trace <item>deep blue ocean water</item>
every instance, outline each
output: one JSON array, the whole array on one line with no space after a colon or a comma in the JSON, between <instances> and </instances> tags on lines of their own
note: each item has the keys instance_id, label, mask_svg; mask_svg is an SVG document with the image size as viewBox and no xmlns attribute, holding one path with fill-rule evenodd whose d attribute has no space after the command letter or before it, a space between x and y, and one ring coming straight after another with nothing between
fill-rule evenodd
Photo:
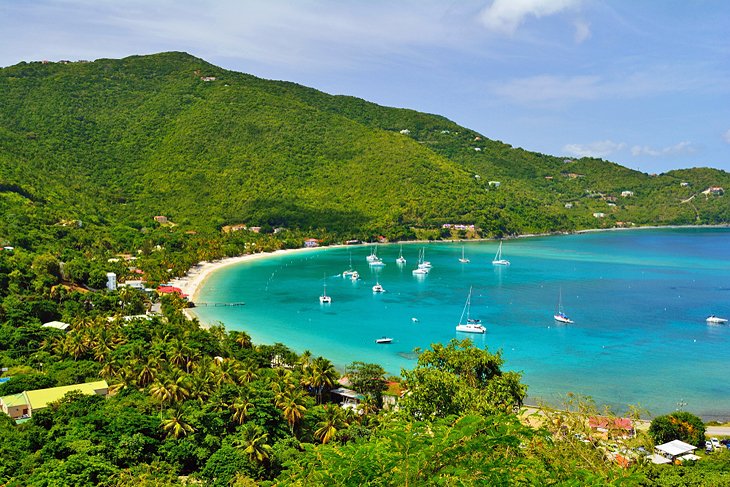
<instances>
[{"instance_id":1,"label":"deep blue ocean water","mask_svg":"<svg viewBox=\"0 0 730 487\"><path fill-rule=\"evenodd\" d=\"M196 312L203 322L223 322L227 329L245 329L257 343L282 342L298 352L308 349L316 355L324 355L340 367L357 360L382 364L392 375L415 365L414 349L469 336L478 346L503 353L505 368L522 372L531 404L540 401L558 405L567 392L584 394L622 414L628 404L641 406L654 416L682 407L708 419L730 418L730 325L706 325L705 318L712 313L730 319L730 228L696 228L601 232L510 240L504 242L504 256L512 262L507 268L491 265L498 243L488 241L463 243L469 264L460 264L462 243L403 244L406 266L395 264L400 245L378 245L378 254L388 264L382 269L370 268L365 259L372 247L362 245L284 254L227 267L211 275L197 298L201 302L246 302L244 307L197 308ZM471 315L482 319L487 328L486 335L467 335L454 332L471 285L473 289ZM434 269L421 280L411 275L422 247ZM576 323L562 326L552 319L561 291L563 308ZM339 275L349 267L349 256L363 279L354 283ZM333 304L319 304L324 280ZM377 280L388 292L377 296L370 290ZM391 345L376 345L375 339L385 335L394 338Z\"/></svg>"}]
</instances>

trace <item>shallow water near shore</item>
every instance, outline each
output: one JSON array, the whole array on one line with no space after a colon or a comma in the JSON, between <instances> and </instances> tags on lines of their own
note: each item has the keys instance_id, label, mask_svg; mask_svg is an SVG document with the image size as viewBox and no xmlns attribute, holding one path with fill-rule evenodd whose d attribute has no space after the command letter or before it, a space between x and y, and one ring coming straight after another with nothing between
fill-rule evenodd
<instances>
[{"instance_id":1,"label":"shallow water near shore","mask_svg":"<svg viewBox=\"0 0 730 487\"><path fill-rule=\"evenodd\" d=\"M225 267L210 276L196 298L200 303L246 302L243 307L198 307L196 313L204 323L222 321L228 329L246 330L258 344L280 342L299 352L306 349L328 358L341 368L355 360L380 363L392 375L416 365L414 349L467 337L491 351L502 350L506 369L522 371L531 404L541 400L556 406L568 391L590 395L599 404L608 404L621 414L629 404L642 406L653 415L674 411L679 405L709 420L730 418L730 383L726 376L729 361L730 325L706 325L705 318L712 313L730 319L730 228L693 228L606 232L506 240L503 255L512 262L510 266L491 265L498 242L403 244L407 265L396 265L400 245L378 245L377 252L387 265L381 269L371 268L365 260L372 246L343 247L280 255ZM471 335L454 332L471 285L473 289L471 315L486 324L486 335ZM412 275L421 247L434 267L428 276L419 279ZM563 309L576 323L564 326L552 320L562 288ZM349 259L363 278L355 283L340 276L349 266ZM333 303L319 305L324 281ZM382 336L393 337L393 343L381 346L374 342ZM372 287L378 281L387 292L374 295ZM463 245L470 264L459 263Z\"/></svg>"}]
</instances>

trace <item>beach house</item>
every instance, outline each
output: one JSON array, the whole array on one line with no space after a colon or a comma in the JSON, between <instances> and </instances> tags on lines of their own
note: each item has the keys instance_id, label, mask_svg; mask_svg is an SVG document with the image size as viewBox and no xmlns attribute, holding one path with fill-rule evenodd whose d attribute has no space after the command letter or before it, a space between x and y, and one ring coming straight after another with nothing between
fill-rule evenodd
<instances>
[{"instance_id":1,"label":"beach house","mask_svg":"<svg viewBox=\"0 0 730 487\"><path fill-rule=\"evenodd\" d=\"M18 419L26 417L32 417L34 411L37 411L46 407L51 403L57 401L65 396L68 392L76 392L87 395L97 394L103 396L108 395L108 383L103 380L94 382L27 391L21 393L0 397L0 407L3 412L14 419Z\"/></svg>"}]
</instances>

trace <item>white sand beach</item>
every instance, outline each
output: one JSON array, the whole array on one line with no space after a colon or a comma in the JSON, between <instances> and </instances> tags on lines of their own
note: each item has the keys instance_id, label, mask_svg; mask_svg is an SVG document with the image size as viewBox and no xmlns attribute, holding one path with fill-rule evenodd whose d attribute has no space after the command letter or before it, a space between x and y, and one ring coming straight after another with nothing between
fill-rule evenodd
<instances>
[{"instance_id":1,"label":"white sand beach","mask_svg":"<svg viewBox=\"0 0 730 487\"><path fill-rule=\"evenodd\" d=\"M336 247L337 246L330 246L328 247L300 248L279 250L272 252L263 252L227 258L215 261L204 261L200 262L189 269L185 276L171 280L169 284L181 289L183 294L187 295L189 300L195 302L202 287L206 280L214 272L226 267L244 262L272 257L284 253L289 253L320 250ZM188 308L183 311L189 319L197 318L193 308Z\"/></svg>"}]
</instances>

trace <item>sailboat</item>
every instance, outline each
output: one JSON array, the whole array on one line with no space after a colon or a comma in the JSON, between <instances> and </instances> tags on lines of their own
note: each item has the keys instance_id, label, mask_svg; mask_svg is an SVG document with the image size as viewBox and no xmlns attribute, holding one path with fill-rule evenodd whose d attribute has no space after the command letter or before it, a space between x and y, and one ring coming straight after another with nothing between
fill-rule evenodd
<instances>
[{"instance_id":1,"label":"sailboat","mask_svg":"<svg viewBox=\"0 0 730 487\"><path fill-rule=\"evenodd\" d=\"M366 257L367 262L372 266L383 266L385 265L382 261L377 255L377 245L372 248L371 254Z\"/></svg>"},{"instance_id":2,"label":"sailboat","mask_svg":"<svg viewBox=\"0 0 730 487\"><path fill-rule=\"evenodd\" d=\"M460 259L459 257L459 262L462 263L469 263L470 261L470 259L466 258L465 255L465 250L463 245L462 248L462 255Z\"/></svg>"},{"instance_id":3,"label":"sailboat","mask_svg":"<svg viewBox=\"0 0 730 487\"><path fill-rule=\"evenodd\" d=\"M501 240L499 246L499 247L497 252L492 262L493 265L510 265L509 261L505 259L503 259L502 252L502 246L503 242Z\"/></svg>"},{"instance_id":4,"label":"sailboat","mask_svg":"<svg viewBox=\"0 0 730 487\"><path fill-rule=\"evenodd\" d=\"M574 323L563 311L562 306L562 289L560 290L558 306L556 314L554 316L554 320L561 323L569 324Z\"/></svg>"},{"instance_id":5,"label":"sailboat","mask_svg":"<svg viewBox=\"0 0 730 487\"><path fill-rule=\"evenodd\" d=\"M400 265L402 265L406 264L406 260L403 256L402 249L402 244L400 247L400 251L399 256L396 260L396 263Z\"/></svg>"},{"instance_id":6,"label":"sailboat","mask_svg":"<svg viewBox=\"0 0 730 487\"><path fill-rule=\"evenodd\" d=\"M323 288L323 293L319 298L320 303L323 304L330 304L332 300L331 297L326 294L326 281L323 285L324 289Z\"/></svg>"},{"instance_id":7,"label":"sailboat","mask_svg":"<svg viewBox=\"0 0 730 487\"><path fill-rule=\"evenodd\" d=\"M486 327L484 327L479 319L471 318L470 313L472 291L472 287L470 287L469 293L463 310L459 322L456 326L456 332L474 333L478 333L482 334L486 332ZM466 321L463 320L466 315Z\"/></svg>"},{"instance_id":8,"label":"sailboat","mask_svg":"<svg viewBox=\"0 0 730 487\"><path fill-rule=\"evenodd\" d=\"M342 272L342 277L345 278L353 278L353 276L357 275L357 271L354 270L352 264L352 256L350 252L350 264L347 270Z\"/></svg>"},{"instance_id":9,"label":"sailboat","mask_svg":"<svg viewBox=\"0 0 730 487\"><path fill-rule=\"evenodd\" d=\"M412 274L418 276L424 276L428 274L431 266L430 263L424 263L424 259L425 249L419 250L419 255L417 268L412 271Z\"/></svg>"},{"instance_id":10,"label":"sailboat","mask_svg":"<svg viewBox=\"0 0 730 487\"><path fill-rule=\"evenodd\" d=\"M385 292L384 288L376 280L376 286L375 284L372 288L373 293L381 293Z\"/></svg>"}]
</instances>

